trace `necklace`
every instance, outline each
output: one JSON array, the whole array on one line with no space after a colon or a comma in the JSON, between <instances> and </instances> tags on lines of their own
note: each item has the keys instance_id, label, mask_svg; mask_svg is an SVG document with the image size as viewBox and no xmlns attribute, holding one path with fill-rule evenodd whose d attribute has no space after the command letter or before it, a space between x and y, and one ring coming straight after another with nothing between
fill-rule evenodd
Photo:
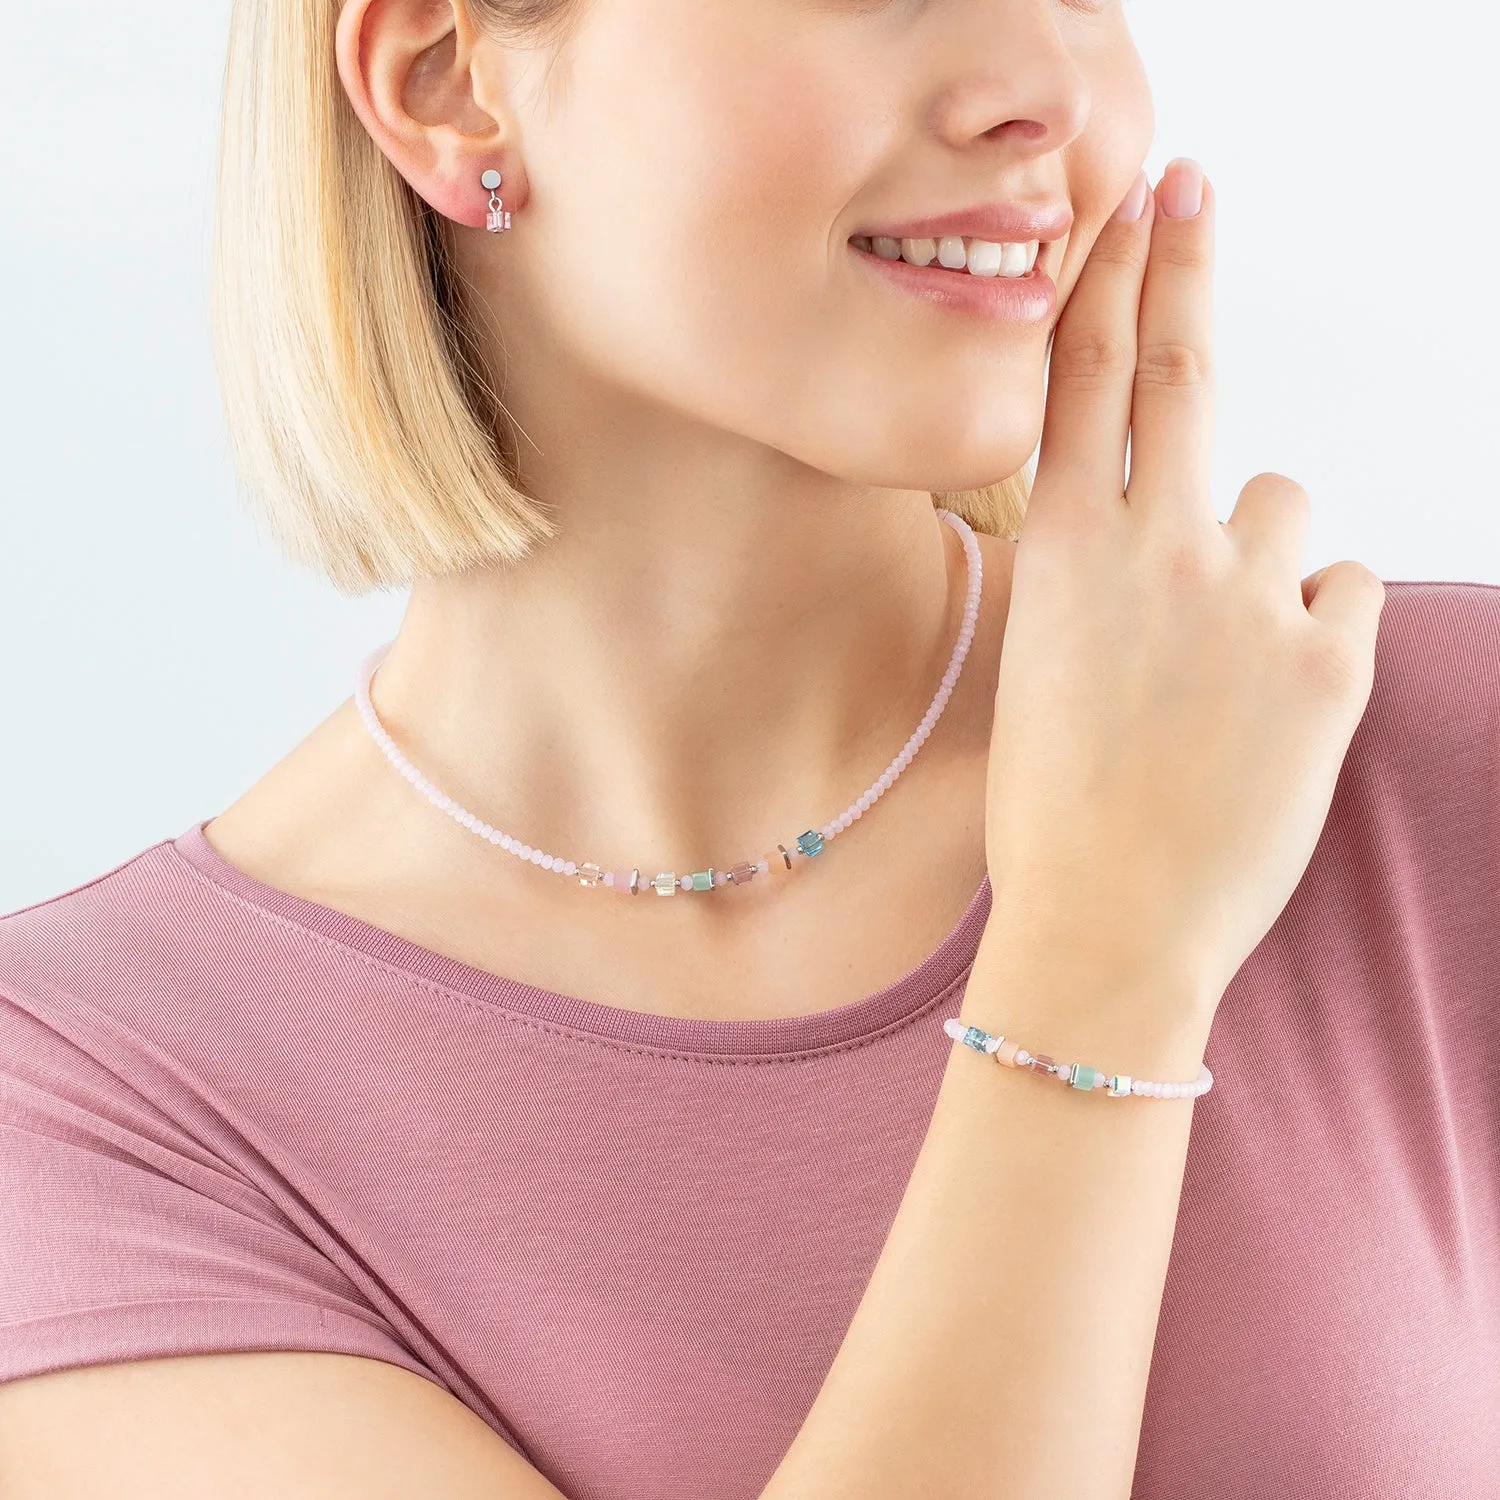
<instances>
[{"instance_id":1,"label":"necklace","mask_svg":"<svg viewBox=\"0 0 1500 1500\"><path fill-rule=\"evenodd\" d=\"M943 679L917 729L879 777L845 811L820 828L809 828L788 845L779 843L755 860L742 860L725 869L709 868L679 877L674 871L663 871L644 883L640 868L613 872L592 861L577 862L548 854L490 826L432 785L401 753L376 716L370 697L370 687L375 671L394 642L388 642L374 650L360 667L355 694L356 705L366 728L394 767L438 809L491 843L535 865L576 879L582 886L607 888L635 896L648 888L665 897L684 891L709 891L727 883L748 884L757 874L783 876L822 851L841 833L873 807L907 767L940 718L956 684L975 631L982 588L982 558L971 527L953 511L937 506L937 514L960 534L967 560L967 594L962 624Z\"/></svg>"}]
</instances>

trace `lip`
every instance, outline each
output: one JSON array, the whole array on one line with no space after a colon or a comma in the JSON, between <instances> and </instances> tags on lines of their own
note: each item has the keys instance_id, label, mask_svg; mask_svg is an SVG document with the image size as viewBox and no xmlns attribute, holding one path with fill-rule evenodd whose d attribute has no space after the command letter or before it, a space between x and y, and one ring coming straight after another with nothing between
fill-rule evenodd
<instances>
[{"instance_id":1,"label":"lip","mask_svg":"<svg viewBox=\"0 0 1500 1500\"><path fill-rule=\"evenodd\" d=\"M902 259L887 260L850 242L848 249L857 261L863 262L888 286L952 310L996 321L1027 324L1048 324L1058 303L1056 283L1042 266L1046 250L1041 250L1032 271L1024 277L978 276L971 273L943 268L935 261L925 267L914 266Z\"/></svg>"},{"instance_id":2,"label":"lip","mask_svg":"<svg viewBox=\"0 0 1500 1500\"><path fill-rule=\"evenodd\" d=\"M957 235L1004 243L1046 242L1062 238L1073 225L1073 211L1066 201L1044 202L984 203L965 210L906 221L894 221L880 226L860 227L853 235L884 236L896 239L939 238L945 235Z\"/></svg>"}]
</instances>

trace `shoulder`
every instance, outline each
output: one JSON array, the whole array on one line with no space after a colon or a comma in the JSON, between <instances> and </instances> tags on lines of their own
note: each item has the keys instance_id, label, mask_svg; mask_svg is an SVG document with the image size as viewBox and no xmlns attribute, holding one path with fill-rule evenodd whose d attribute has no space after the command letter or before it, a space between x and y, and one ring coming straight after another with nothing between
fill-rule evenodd
<instances>
[{"instance_id":1,"label":"shoulder","mask_svg":"<svg viewBox=\"0 0 1500 1500\"><path fill-rule=\"evenodd\" d=\"M168 837L69 888L0 916L0 1103L15 1106L18 1089L34 1105L55 1093L73 1094L128 1113L138 1109L142 1097L159 1089L156 1105L189 1091L182 1063L206 1051L205 1020L213 1017L209 1001L221 988L232 935L227 902L205 888Z\"/></svg>"},{"instance_id":2,"label":"shoulder","mask_svg":"<svg viewBox=\"0 0 1500 1500\"><path fill-rule=\"evenodd\" d=\"M1389 694L1403 690L1420 692L1427 703L1447 697L1476 711L1494 713L1500 694L1500 584L1463 581L1384 580L1386 596L1378 633L1376 687Z\"/></svg>"},{"instance_id":3,"label":"shoulder","mask_svg":"<svg viewBox=\"0 0 1500 1500\"><path fill-rule=\"evenodd\" d=\"M396 1364L439 1385L442 1379L412 1349L321 1223L337 1195L305 1194L283 1177L288 1141L268 1141L244 1096L260 1061L231 1029L242 1016L242 1037L266 1033L265 1012L238 1003L264 976L252 966L245 992L232 988L241 955L228 899L216 902L168 840L71 889L0 917L0 1388L34 1375L173 1356L277 1350L339 1353ZM101 1411L148 1393L142 1376L122 1382L101 1378L44 1387L58 1393L60 1417L97 1390ZM7 1391L0 1403L0 1430L46 1412ZM253 1366L224 1365L239 1392L254 1397ZM285 1367L331 1392L334 1373L294 1364ZM187 1385L169 1385L165 1372L157 1393L166 1413ZM410 1382L392 1389L392 1402L412 1399ZM220 1367L193 1367L199 1381Z\"/></svg>"},{"instance_id":4,"label":"shoulder","mask_svg":"<svg viewBox=\"0 0 1500 1500\"><path fill-rule=\"evenodd\" d=\"M173 986L173 971L192 962L186 933L194 926L180 884L172 878L169 840L164 840L74 886L0 916L0 1129L18 1127L29 1134L31 1148L44 1137L93 1146L137 1129L146 1116L156 1117L155 1145L180 1148L181 1134L167 1125L162 1101L173 1096L173 1068L150 1035L152 1015L175 1010L181 987ZM19 1146L12 1140L0 1170L14 1170ZM153 1098L154 1079L162 1084L161 1098Z\"/></svg>"},{"instance_id":5,"label":"shoulder","mask_svg":"<svg viewBox=\"0 0 1500 1500\"><path fill-rule=\"evenodd\" d=\"M1367 897L1378 891L1388 919L1403 900L1454 913L1488 913L1500 888L1500 586L1472 582L1385 580L1386 596L1378 630L1372 691L1342 766L1323 842L1337 880L1354 883Z\"/></svg>"},{"instance_id":6,"label":"shoulder","mask_svg":"<svg viewBox=\"0 0 1500 1500\"><path fill-rule=\"evenodd\" d=\"M24 1004L42 1014L70 993L102 1007L105 995L118 994L127 975L145 973L147 956L163 951L169 931L187 926L180 889L172 877L171 839L165 839L72 886L0 915L0 991L12 1005Z\"/></svg>"},{"instance_id":7,"label":"shoulder","mask_svg":"<svg viewBox=\"0 0 1500 1500\"><path fill-rule=\"evenodd\" d=\"M1493 776L1500 747L1500 585L1463 581L1384 580L1386 596L1378 630L1373 684L1370 699L1351 748L1351 756L1378 756L1412 773L1459 775L1470 769Z\"/></svg>"},{"instance_id":8,"label":"shoulder","mask_svg":"<svg viewBox=\"0 0 1500 1500\"><path fill-rule=\"evenodd\" d=\"M141 882L151 882L154 872L168 859L174 839L164 838L69 887L51 893L22 906L0 914L0 953L5 943L51 927L87 921L106 911L137 907Z\"/></svg>"}]
</instances>

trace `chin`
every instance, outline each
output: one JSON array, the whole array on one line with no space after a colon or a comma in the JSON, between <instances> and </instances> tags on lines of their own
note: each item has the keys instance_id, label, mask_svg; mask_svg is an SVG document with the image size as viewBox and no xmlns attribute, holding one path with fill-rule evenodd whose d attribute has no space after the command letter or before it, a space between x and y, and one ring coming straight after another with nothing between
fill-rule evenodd
<instances>
[{"instance_id":1,"label":"chin","mask_svg":"<svg viewBox=\"0 0 1500 1500\"><path fill-rule=\"evenodd\" d=\"M738 411L714 413L711 419L815 471L850 484L876 488L956 492L994 485L1022 471L1038 447L1045 410L1045 389L1041 371L1005 378L994 373L986 385L970 379L967 402L934 394L937 389L964 389L964 381L955 375L930 380L905 370L857 365L845 376L834 369L776 392L747 387L758 408L754 421L742 404L746 388L737 391ZM710 390L726 388L723 380L705 383Z\"/></svg>"},{"instance_id":2,"label":"chin","mask_svg":"<svg viewBox=\"0 0 1500 1500\"><path fill-rule=\"evenodd\" d=\"M987 402L982 412L971 414L931 413L925 422L921 414L908 411L867 436L860 481L888 487L951 492L978 489L999 482L1019 472L1035 452L1041 431L1040 409L1034 422L1017 420L1022 414L1013 407L999 413Z\"/></svg>"},{"instance_id":3,"label":"chin","mask_svg":"<svg viewBox=\"0 0 1500 1500\"><path fill-rule=\"evenodd\" d=\"M1022 470L1034 451L1033 445L1010 450L1002 458L985 455L921 454L889 455L885 457L865 455L861 462L829 460L812 465L847 482L878 488L952 493L979 489L1001 482Z\"/></svg>"}]
</instances>

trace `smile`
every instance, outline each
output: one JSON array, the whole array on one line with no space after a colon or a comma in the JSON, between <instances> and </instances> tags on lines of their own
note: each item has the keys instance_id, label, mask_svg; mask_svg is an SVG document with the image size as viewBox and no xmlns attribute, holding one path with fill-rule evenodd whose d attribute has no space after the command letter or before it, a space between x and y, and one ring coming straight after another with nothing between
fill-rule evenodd
<instances>
[{"instance_id":1,"label":"smile","mask_svg":"<svg viewBox=\"0 0 1500 1500\"><path fill-rule=\"evenodd\" d=\"M851 238L850 243L857 248L885 260L901 260L913 266L964 272L972 276L1023 279L1033 274L1041 242L1001 243L957 235L947 235L940 238L904 239L860 235Z\"/></svg>"}]
</instances>

